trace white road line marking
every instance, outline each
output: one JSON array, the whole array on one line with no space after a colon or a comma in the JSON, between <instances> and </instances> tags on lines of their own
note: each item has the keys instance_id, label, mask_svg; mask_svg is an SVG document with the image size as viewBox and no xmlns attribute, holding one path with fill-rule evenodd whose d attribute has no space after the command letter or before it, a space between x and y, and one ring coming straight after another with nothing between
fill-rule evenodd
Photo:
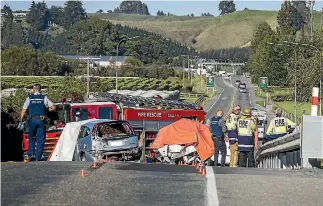
<instances>
[{"instance_id":1,"label":"white road line marking","mask_svg":"<svg viewBox=\"0 0 323 206\"><path fill-rule=\"evenodd\" d=\"M222 89L222 90L219 94L217 98L211 106L207 112L207 116L208 114L211 110L211 108L212 110L214 106L217 102L222 94L224 90L223 88L218 86L218 87Z\"/></svg>"},{"instance_id":2,"label":"white road line marking","mask_svg":"<svg viewBox=\"0 0 323 206\"><path fill-rule=\"evenodd\" d=\"M210 206L219 206L218 194L217 192L215 176L213 169L211 166L206 166L207 188L207 205Z\"/></svg>"}]
</instances>

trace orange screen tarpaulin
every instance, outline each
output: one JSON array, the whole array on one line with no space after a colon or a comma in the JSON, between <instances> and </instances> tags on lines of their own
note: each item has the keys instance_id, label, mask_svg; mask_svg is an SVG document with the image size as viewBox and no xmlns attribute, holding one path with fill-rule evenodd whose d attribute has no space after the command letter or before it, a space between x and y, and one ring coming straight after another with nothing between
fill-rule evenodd
<instances>
[{"instance_id":1,"label":"orange screen tarpaulin","mask_svg":"<svg viewBox=\"0 0 323 206\"><path fill-rule=\"evenodd\" d=\"M211 157L214 153L214 145L213 141L211 137L212 136L209 128L205 125L198 122L187 119L181 119L161 129L158 133L156 138L151 146L154 149L158 149L166 145L181 144L191 145L194 144L198 154L203 161L204 161Z\"/></svg>"}]
</instances>

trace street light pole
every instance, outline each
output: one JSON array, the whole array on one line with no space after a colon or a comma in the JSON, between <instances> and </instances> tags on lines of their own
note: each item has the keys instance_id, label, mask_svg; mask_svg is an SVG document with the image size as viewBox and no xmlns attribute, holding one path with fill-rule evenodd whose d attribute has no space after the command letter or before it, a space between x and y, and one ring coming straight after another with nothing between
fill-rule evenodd
<instances>
[{"instance_id":1,"label":"street light pole","mask_svg":"<svg viewBox=\"0 0 323 206\"><path fill-rule=\"evenodd\" d=\"M118 67L117 63L118 65L118 60L119 48L120 44L125 41L138 38L140 36L137 36L133 37L124 37L118 42L116 50L116 58L115 67L116 65L115 71L116 87L115 86L116 94L118 94Z\"/></svg>"},{"instance_id":2,"label":"street light pole","mask_svg":"<svg viewBox=\"0 0 323 206\"><path fill-rule=\"evenodd\" d=\"M297 80L297 52L295 47L294 49L294 56L295 54L294 58L295 56L294 63L294 93L295 91L294 98L294 115L295 123L297 126L297 95L296 97L297 93L297 82L296 84Z\"/></svg>"},{"instance_id":3,"label":"street light pole","mask_svg":"<svg viewBox=\"0 0 323 206\"><path fill-rule=\"evenodd\" d=\"M90 71L89 73L90 69L90 64L89 63L90 59L87 59L87 98L89 98L89 83L90 85L89 75Z\"/></svg>"}]
</instances>

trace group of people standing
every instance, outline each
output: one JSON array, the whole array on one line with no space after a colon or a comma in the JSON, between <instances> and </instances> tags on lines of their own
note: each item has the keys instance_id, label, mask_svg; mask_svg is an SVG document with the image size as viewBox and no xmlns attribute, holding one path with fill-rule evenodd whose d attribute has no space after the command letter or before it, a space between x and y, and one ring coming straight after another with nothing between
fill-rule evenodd
<instances>
[{"instance_id":1,"label":"group of people standing","mask_svg":"<svg viewBox=\"0 0 323 206\"><path fill-rule=\"evenodd\" d=\"M252 118L250 109L245 109L240 116L241 111L241 107L237 104L233 109L233 111L227 119L228 120L223 119L223 110L218 110L215 116L208 120L207 123L211 130L215 148L214 161L214 165L217 166L218 164L218 156L221 152L221 166L225 166L225 162L227 150L225 141L227 140L229 141L230 155L230 167L237 167L238 165L241 167L255 167L254 151L258 146L258 135L257 122L255 118Z\"/></svg>"},{"instance_id":2,"label":"group of people standing","mask_svg":"<svg viewBox=\"0 0 323 206\"><path fill-rule=\"evenodd\" d=\"M258 132L257 119L251 115L251 110L247 108L241 113L241 108L239 105L235 105L232 112L226 120L223 119L223 110L218 110L215 116L208 120L206 124L210 127L215 148L214 161L216 167L218 164L218 156L221 152L221 166L225 166L226 155L227 153L226 141L229 141L230 157L230 167L237 167L238 165L241 167L254 167L255 165L254 151L258 149ZM267 129L266 135L264 139L266 141L270 141L276 139L285 135L296 126L292 121L285 117L282 117L282 112L279 108L276 113L276 117L272 119Z\"/></svg>"}]
</instances>

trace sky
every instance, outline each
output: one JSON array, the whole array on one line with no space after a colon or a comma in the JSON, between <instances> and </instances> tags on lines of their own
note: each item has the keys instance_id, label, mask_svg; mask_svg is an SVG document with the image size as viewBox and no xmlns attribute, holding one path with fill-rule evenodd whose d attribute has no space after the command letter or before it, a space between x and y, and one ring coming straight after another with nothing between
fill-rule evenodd
<instances>
[{"instance_id":1,"label":"sky","mask_svg":"<svg viewBox=\"0 0 323 206\"><path fill-rule=\"evenodd\" d=\"M161 10L165 12L169 12L176 15L186 15L192 13L196 16L198 16L202 13L206 13L208 12L214 15L219 15L218 6L219 1L196 1L191 0L187 1L183 0L179 1L165 1L152 0L148 1L141 1L147 4L149 11L151 15L156 15L157 10ZM236 0L235 2L237 10L242 10L246 8L253 10L279 10L282 2L281 0L267 1L263 0L253 1L248 1ZM101 9L106 12L108 10L112 10L117 7L118 7L121 1L82 1L84 7L88 13L93 13ZM12 10L28 10L32 2L30 1L1 0L2 8L4 3L10 6ZM65 1L45 1L50 8L52 5L63 6ZM314 10L321 10L323 7L323 0L316 0L314 7Z\"/></svg>"}]
</instances>

